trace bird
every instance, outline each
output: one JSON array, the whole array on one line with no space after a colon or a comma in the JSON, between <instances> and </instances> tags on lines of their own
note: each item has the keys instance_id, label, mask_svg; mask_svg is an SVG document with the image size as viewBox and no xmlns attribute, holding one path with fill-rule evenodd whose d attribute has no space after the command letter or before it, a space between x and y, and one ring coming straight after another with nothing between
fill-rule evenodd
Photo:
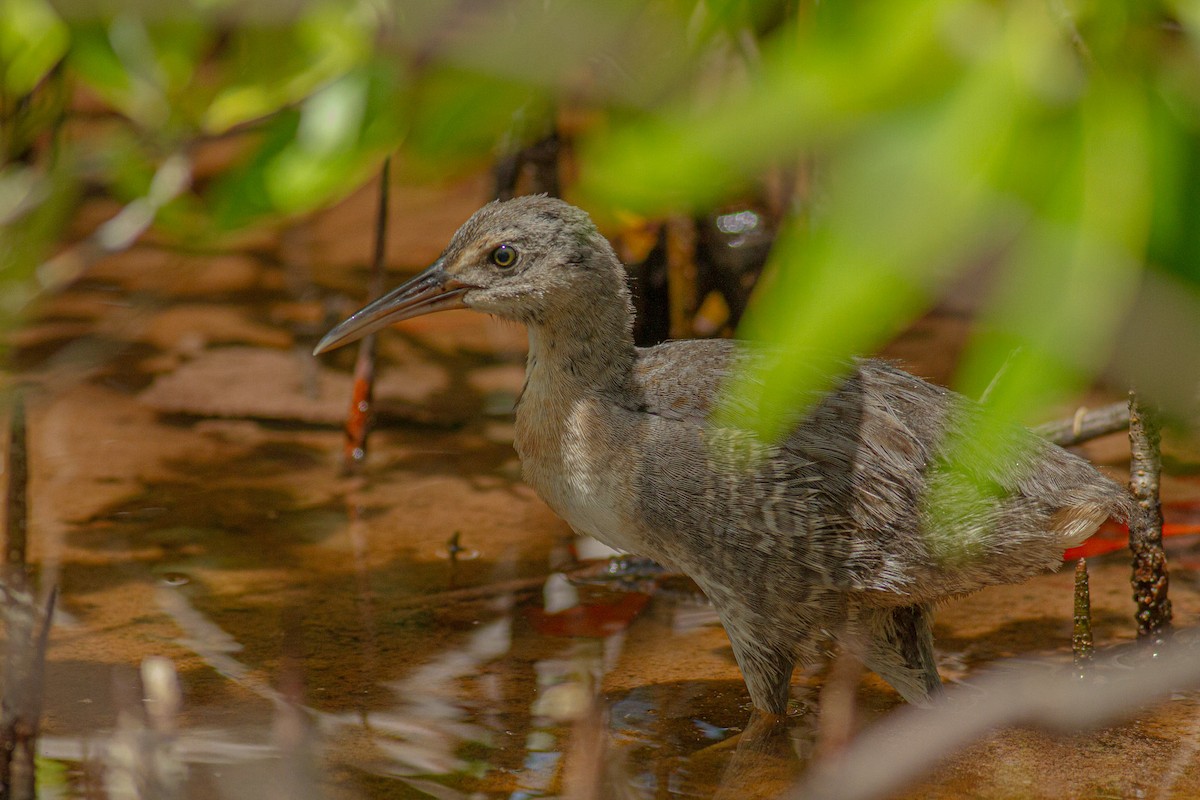
<instances>
[{"instance_id":1,"label":"bird","mask_svg":"<svg viewBox=\"0 0 1200 800\"><path fill-rule=\"evenodd\" d=\"M831 389L817 395L781 437L766 440L732 414L714 415L731 380L763 357L761 349L733 339L677 340L643 348L633 342L633 308L624 265L586 212L555 197L528 195L484 205L465 221L432 266L337 324L314 348L317 355L402 320L449 309L467 308L526 326L529 343L524 384L516 404L514 442L526 481L575 531L692 577L712 603L728 637L755 710L785 716L794 669L847 647L910 703L927 705L941 693L931 627L935 604L993 584L1016 583L1061 565L1064 550L1083 541L1108 518L1127 519L1133 510L1129 493L1083 459L1014 424L1001 433L996 457L953 458L982 407L965 397L912 375L886 359L852 357Z\"/></svg>"}]
</instances>

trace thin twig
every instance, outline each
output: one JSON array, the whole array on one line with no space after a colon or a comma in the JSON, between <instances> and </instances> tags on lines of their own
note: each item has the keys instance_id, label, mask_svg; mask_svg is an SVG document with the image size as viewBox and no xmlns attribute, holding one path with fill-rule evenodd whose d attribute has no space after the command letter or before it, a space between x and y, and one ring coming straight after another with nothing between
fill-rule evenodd
<instances>
[{"instance_id":1,"label":"thin twig","mask_svg":"<svg viewBox=\"0 0 1200 800\"><path fill-rule=\"evenodd\" d=\"M1072 446L1098 437L1125 430L1129 427L1129 418L1128 403L1118 402L1092 410L1082 407L1071 417L1067 419L1043 424L1034 428L1035 432L1059 446Z\"/></svg>"},{"instance_id":2,"label":"thin twig","mask_svg":"<svg viewBox=\"0 0 1200 800\"><path fill-rule=\"evenodd\" d=\"M343 473L354 473L365 461L372 414L376 356L376 337L372 332L361 340L356 360L351 402L346 424L343 452ZM376 221L375 236L369 293L369 300L373 300L382 295L384 283L384 266L386 246L391 156L384 160L381 171Z\"/></svg>"},{"instance_id":3,"label":"thin twig","mask_svg":"<svg viewBox=\"0 0 1200 800\"><path fill-rule=\"evenodd\" d=\"M462 602L494 597L506 594L515 594L542 590L549 576L543 575L535 577L515 579L477 586L451 590L418 596L398 603L396 607L418 609L429 607L442 607L449 603ZM607 568L607 564L586 563L574 568L562 571L564 575L570 579L593 577L603 573Z\"/></svg>"},{"instance_id":4,"label":"thin twig","mask_svg":"<svg viewBox=\"0 0 1200 800\"><path fill-rule=\"evenodd\" d=\"M0 696L0 800L11 800L33 777L27 777L21 744L27 740L27 703L33 689L35 656L34 627L35 607L29 587L26 561L27 535L27 494L28 470L24 405L18 393L11 402L9 447L6 458L7 485L4 554L4 616L7 644L4 661L3 690Z\"/></svg>"},{"instance_id":5,"label":"thin twig","mask_svg":"<svg viewBox=\"0 0 1200 800\"><path fill-rule=\"evenodd\" d=\"M6 531L4 550L4 564L10 567L9 580L20 580L23 585L26 563L28 506L27 501L28 473L28 458L26 442L26 427L24 401L18 392L13 398L11 405L9 450L7 454Z\"/></svg>"}]
</instances>

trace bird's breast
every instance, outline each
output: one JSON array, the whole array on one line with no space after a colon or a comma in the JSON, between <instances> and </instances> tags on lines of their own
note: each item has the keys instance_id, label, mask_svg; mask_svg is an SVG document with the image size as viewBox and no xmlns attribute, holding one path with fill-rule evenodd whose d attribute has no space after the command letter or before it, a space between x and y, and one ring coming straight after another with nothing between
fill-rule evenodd
<instances>
[{"instance_id":1,"label":"bird's breast","mask_svg":"<svg viewBox=\"0 0 1200 800\"><path fill-rule=\"evenodd\" d=\"M541 404L535 395L525 397L518 409L514 444L521 459L524 477L550 507L580 533L592 536L613 547L636 552L641 550L636 532L635 506L631 478L633 472L622 435L620 417L612 413L604 401L593 398L579 398L557 404Z\"/></svg>"}]
</instances>

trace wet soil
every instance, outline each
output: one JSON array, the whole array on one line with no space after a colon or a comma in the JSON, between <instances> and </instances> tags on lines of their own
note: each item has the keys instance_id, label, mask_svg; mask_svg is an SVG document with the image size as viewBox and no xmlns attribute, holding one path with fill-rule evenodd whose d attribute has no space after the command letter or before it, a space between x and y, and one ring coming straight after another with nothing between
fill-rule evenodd
<instances>
[{"instance_id":1,"label":"wet soil","mask_svg":"<svg viewBox=\"0 0 1200 800\"><path fill-rule=\"evenodd\" d=\"M187 797L644 797L773 796L787 789L821 748L822 665L795 677L795 711L784 733L748 767L737 759L751 707L726 638L710 608L684 584L640 591L564 580L595 547L580 541L520 480L512 439L512 405L523 379L524 331L465 311L414 320L381 338L380 418L362 477L339 477L340 425L349 397L350 352L315 361L308 353L319 334L358 303L370 249L373 190L369 188L288 231L269 231L231 252L185 253L149 242L97 263L73 287L43 301L11 342L12 381L26 385L31 459L31 554L41 586L61 588L47 661L41 754L63 797L101 797L120 719L141 719L138 665L151 655L168 658L178 673L184 699L169 751L187 767ZM1110 728L1064 736L1023 729L1000 731L948 758L906 797L1186 797L1200 795L1196 696L1181 693ZM999 658L1070 663L1073 578L1069 570L945 604L935 630L942 674L949 683L966 683ZM395 188L389 260L399 273L419 269L484 197L485 181L473 178L439 187ZM929 314L884 351L925 377L948 382L970 322L962 311L944 307ZM1135 638L1127 550L1090 560L1095 640L1101 652ZM1191 516L1200 497L1200 446L1169 436L1164 498L1169 519ZM1178 536L1170 546L1175 620L1187 627L1200 611L1200 541ZM867 673L854 685L852 730L871 725L903 704L888 685ZM1086 446L1085 454L1120 476L1129 454L1119 434ZM1080 401L1095 404L1118 396L1099 390ZM80 218L103 219L103 210L84 208Z\"/></svg>"}]
</instances>

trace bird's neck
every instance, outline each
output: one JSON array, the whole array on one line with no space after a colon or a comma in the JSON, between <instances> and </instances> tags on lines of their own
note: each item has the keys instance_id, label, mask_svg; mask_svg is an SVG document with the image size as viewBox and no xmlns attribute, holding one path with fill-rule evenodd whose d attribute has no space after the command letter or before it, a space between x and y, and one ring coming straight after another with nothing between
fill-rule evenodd
<instances>
[{"instance_id":1,"label":"bird's neck","mask_svg":"<svg viewBox=\"0 0 1200 800\"><path fill-rule=\"evenodd\" d=\"M632 311L623 295L619 303L599 304L556 319L551 317L528 326L529 350L527 365L527 390L545 390L557 396L577 395L581 393L620 393L628 387L636 355L631 329Z\"/></svg>"},{"instance_id":2,"label":"bird's neck","mask_svg":"<svg viewBox=\"0 0 1200 800\"><path fill-rule=\"evenodd\" d=\"M628 388L636 356L633 334L634 309L623 269L613 255L611 269L596 269L590 273L590 280L571 301L544 308L535 318L528 320L529 346L526 383L527 389L550 389L556 395L570 395L623 392Z\"/></svg>"}]
</instances>

